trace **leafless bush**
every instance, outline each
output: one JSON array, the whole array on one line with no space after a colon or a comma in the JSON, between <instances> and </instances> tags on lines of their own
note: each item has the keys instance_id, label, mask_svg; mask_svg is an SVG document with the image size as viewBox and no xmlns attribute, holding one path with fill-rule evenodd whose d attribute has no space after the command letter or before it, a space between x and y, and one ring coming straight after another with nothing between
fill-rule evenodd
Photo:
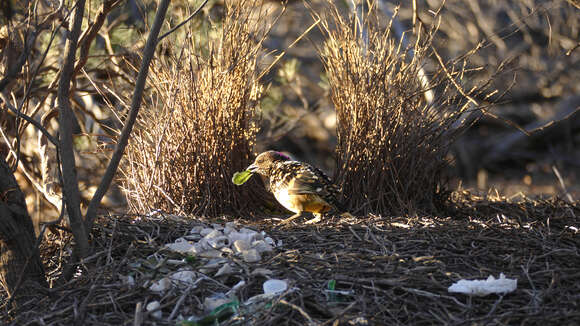
<instances>
[{"instance_id":1,"label":"leafless bush","mask_svg":"<svg viewBox=\"0 0 580 326\"><path fill-rule=\"evenodd\" d=\"M324 46L319 50L331 85L331 96L337 112L338 157L336 178L353 212L403 213L432 209L435 196L441 192L442 173L446 165L446 156L448 149L463 125L461 121L475 102L471 96L481 92L481 88L461 89L461 82L469 68L466 58L445 64L431 45L436 28L426 29L419 28L411 48L406 48L391 35L389 26L381 26L378 22L390 20L382 16L376 7L372 7L362 16L351 15L347 17L329 0L328 10L319 16L321 20L321 29L326 38ZM420 81L420 68L429 62L434 63L430 77L430 87ZM425 101L424 92L431 87L435 90L436 98L430 104Z\"/></svg>"},{"instance_id":2,"label":"leafless bush","mask_svg":"<svg viewBox=\"0 0 580 326\"><path fill-rule=\"evenodd\" d=\"M241 208L261 204L255 198L260 195L248 193L257 187L235 187L230 180L233 173L244 169L249 163L258 127L257 101L262 93L262 87L257 81L261 43L267 31L263 16L252 11L254 1L236 2L228 2L224 21L220 29L212 29L204 35L190 31L183 45L173 44L174 57L164 62L158 61L154 64L150 81L152 94L142 113L129 148L123 169L124 175L123 181L130 207L135 211L143 212L153 208L176 213L189 213L213 216L227 212L233 212ZM201 40L207 40L207 46L202 44Z\"/></svg>"}]
</instances>

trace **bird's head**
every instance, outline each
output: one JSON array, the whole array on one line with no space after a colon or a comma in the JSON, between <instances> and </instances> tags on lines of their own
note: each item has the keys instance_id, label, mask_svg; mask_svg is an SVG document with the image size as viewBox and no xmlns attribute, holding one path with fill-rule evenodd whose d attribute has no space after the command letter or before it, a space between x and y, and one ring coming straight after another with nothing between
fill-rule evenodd
<instances>
[{"instance_id":1,"label":"bird's head","mask_svg":"<svg viewBox=\"0 0 580 326\"><path fill-rule=\"evenodd\" d=\"M266 176L270 176L271 170L276 162L291 161L290 157L282 153L274 151L268 151L262 153L257 156L253 164L249 165L247 169L253 173L257 173Z\"/></svg>"}]
</instances>

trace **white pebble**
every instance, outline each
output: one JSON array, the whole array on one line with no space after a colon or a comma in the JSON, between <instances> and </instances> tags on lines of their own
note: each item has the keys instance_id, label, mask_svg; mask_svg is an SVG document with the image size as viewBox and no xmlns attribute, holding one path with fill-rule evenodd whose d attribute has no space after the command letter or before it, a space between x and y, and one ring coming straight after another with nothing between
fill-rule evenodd
<instances>
[{"instance_id":1,"label":"white pebble","mask_svg":"<svg viewBox=\"0 0 580 326\"><path fill-rule=\"evenodd\" d=\"M231 232L235 232L237 230L234 227L226 226L223 231L223 232L225 235L229 235Z\"/></svg>"},{"instance_id":2,"label":"white pebble","mask_svg":"<svg viewBox=\"0 0 580 326\"><path fill-rule=\"evenodd\" d=\"M130 275L126 276L122 275L119 275L120 279L122 280L123 284L129 285L131 287L135 285L135 281L134 277Z\"/></svg>"},{"instance_id":3,"label":"white pebble","mask_svg":"<svg viewBox=\"0 0 580 326\"><path fill-rule=\"evenodd\" d=\"M260 252L260 253L269 252L273 250L273 248L263 240L259 240L252 242L252 248L254 248Z\"/></svg>"},{"instance_id":4,"label":"white pebble","mask_svg":"<svg viewBox=\"0 0 580 326\"><path fill-rule=\"evenodd\" d=\"M205 309L209 312L220 306L230 302L232 300L231 299L227 297L223 293L219 293L209 297L204 298L204 305Z\"/></svg>"},{"instance_id":5,"label":"white pebble","mask_svg":"<svg viewBox=\"0 0 580 326\"><path fill-rule=\"evenodd\" d=\"M214 249L209 249L205 251L204 251L199 254L200 257L207 258L222 258L222 252L218 250Z\"/></svg>"},{"instance_id":6,"label":"white pebble","mask_svg":"<svg viewBox=\"0 0 580 326\"><path fill-rule=\"evenodd\" d=\"M252 241L259 240L258 235L257 233L243 233L235 231L232 231L228 236L231 244L237 240L243 240L248 242L251 243Z\"/></svg>"},{"instance_id":7,"label":"white pebble","mask_svg":"<svg viewBox=\"0 0 580 326\"><path fill-rule=\"evenodd\" d=\"M150 312L160 307L160 305L159 301L152 301L147 304L146 309L149 313ZM150 314L155 318L158 319L160 319L162 318L162 312L161 310L157 310Z\"/></svg>"},{"instance_id":8,"label":"white pebble","mask_svg":"<svg viewBox=\"0 0 580 326\"><path fill-rule=\"evenodd\" d=\"M226 263L216 272L215 277L221 276L224 275L229 275L234 273L234 271L231 265Z\"/></svg>"},{"instance_id":9,"label":"white pebble","mask_svg":"<svg viewBox=\"0 0 580 326\"><path fill-rule=\"evenodd\" d=\"M215 231L217 231L212 228L205 228L201 230L200 233L201 236L204 237L213 232Z\"/></svg>"},{"instance_id":10,"label":"white pebble","mask_svg":"<svg viewBox=\"0 0 580 326\"><path fill-rule=\"evenodd\" d=\"M154 292L163 292L167 290L171 287L171 281L167 278L165 277L153 283L148 289Z\"/></svg>"},{"instance_id":11,"label":"white pebble","mask_svg":"<svg viewBox=\"0 0 580 326\"><path fill-rule=\"evenodd\" d=\"M245 240L235 240L233 244L233 248L236 253L239 253L249 249L251 247L249 242Z\"/></svg>"},{"instance_id":12,"label":"white pebble","mask_svg":"<svg viewBox=\"0 0 580 326\"><path fill-rule=\"evenodd\" d=\"M178 238L174 243L170 243L165 245L165 249L166 248L172 251L182 253L187 253L193 251L193 245L183 238Z\"/></svg>"},{"instance_id":13,"label":"white pebble","mask_svg":"<svg viewBox=\"0 0 580 326\"><path fill-rule=\"evenodd\" d=\"M243 260L246 262L251 263L259 262L261 260L261 256L259 252L255 249L248 249L250 250L246 250L242 251Z\"/></svg>"},{"instance_id":14,"label":"white pebble","mask_svg":"<svg viewBox=\"0 0 580 326\"><path fill-rule=\"evenodd\" d=\"M208 242L207 242L209 246L215 249L219 249L224 247L229 246L229 238L225 236L219 236L214 238L208 239Z\"/></svg>"},{"instance_id":15,"label":"white pebble","mask_svg":"<svg viewBox=\"0 0 580 326\"><path fill-rule=\"evenodd\" d=\"M195 272L191 271L180 271L172 274L169 278L180 287L186 287L194 283L194 282L197 278L197 274Z\"/></svg>"},{"instance_id":16,"label":"white pebble","mask_svg":"<svg viewBox=\"0 0 580 326\"><path fill-rule=\"evenodd\" d=\"M234 253L234 251L230 248L228 247L224 247L219 250L226 255L233 255Z\"/></svg>"},{"instance_id":17,"label":"white pebble","mask_svg":"<svg viewBox=\"0 0 580 326\"><path fill-rule=\"evenodd\" d=\"M213 230L213 231L205 235L204 238L208 240L211 239L219 238L219 237L223 236L222 232L218 230Z\"/></svg>"},{"instance_id":18,"label":"white pebble","mask_svg":"<svg viewBox=\"0 0 580 326\"><path fill-rule=\"evenodd\" d=\"M265 237L264 240L266 243L274 247L275 245L276 247L276 245L274 241L271 237Z\"/></svg>"},{"instance_id":19,"label":"white pebble","mask_svg":"<svg viewBox=\"0 0 580 326\"><path fill-rule=\"evenodd\" d=\"M269 276L273 274L273 271L268 269L262 268L255 268L251 273L251 275L258 276Z\"/></svg>"}]
</instances>

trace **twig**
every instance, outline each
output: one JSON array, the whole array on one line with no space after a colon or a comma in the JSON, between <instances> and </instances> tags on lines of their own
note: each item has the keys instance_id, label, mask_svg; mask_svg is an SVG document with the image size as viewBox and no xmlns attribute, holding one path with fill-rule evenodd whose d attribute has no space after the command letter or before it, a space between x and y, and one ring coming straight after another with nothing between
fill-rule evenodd
<instances>
[{"instance_id":1,"label":"twig","mask_svg":"<svg viewBox=\"0 0 580 326\"><path fill-rule=\"evenodd\" d=\"M472 97L468 95L452 76L449 72L441 57L438 53L434 46L433 48L432 46L432 50L438 61L441 67L447 76L449 80L455 87L460 93L462 95L470 102L474 104L473 105L477 106L479 105L477 101Z\"/></svg>"},{"instance_id":2,"label":"twig","mask_svg":"<svg viewBox=\"0 0 580 326\"><path fill-rule=\"evenodd\" d=\"M316 26L320 23L321 19L319 18L308 28L295 40L287 47L287 49L280 54L276 56L275 60L259 75L257 79L261 79L264 75L268 73L273 66L278 63L278 62L286 53L286 51L290 49L296 44L305 36Z\"/></svg>"},{"instance_id":3,"label":"twig","mask_svg":"<svg viewBox=\"0 0 580 326\"><path fill-rule=\"evenodd\" d=\"M208 1L209 0L205 0L198 8L195 12L193 12L190 16L180 23L161 36L157 39L157 43L158 43L163 39L168 36L182 26L188 22L205 6Z\"/></svg>"},{"instance_id":4,"label":"twig","mask_svg":"<svg viewBox=\"0 0 580 326\"><path fill-rule=\"evenodd\" d=\"M0 94L11 80L13 78L19 73L25 63L33 44L36 39L37 35L37 31L32 31L26 43L23 51L15 64L8 69L4 76L0 81Z\"/></svg>"},{"instance_id":5,"label":"twig","mask_svg":"<svg viewBox=\"0 0 580 326\"><path fill-rule=\"evenodd\" d=\"M18 167L26 177L36 189L38 191L44 195L48 202L54 206L58 211L60 208L57 201L61 200L55 196L48 194L43 188L36 180L33 176L31 172L28 171L24 165L18 165ZM8 147L10 154L16 157L16 152L9 140L7 136L0 127L0 134L4 139Z\"/></svg>"},{"instance_id":6,"label":"twig","mask_svg":"<svg viewBox=\"0 0 580 326\"><path fill-rule=\"evenodd\" d=\"M134 321L133 325L136 326L141 326L143 321L143 319L142 302L137 302L136 307L135 305Z\"/></svg>"},{"instance_id":7,"label":"twig","mask_svg":"<svg viewBox=\"0 0 580 326\"><path fill-rule=\"evenodd\" d=\"M0 98L5 104L8 109L19 116L21 118L25 120L35 126L43 135L47 137L48 140L58 148L58 141L37 121L23 113L18 111L6 98L4 94L0 92Z\"/></svg>"},{"instance_id":8,"label":"twig","mask_svg":"<svg viewBox=\"0 0 580 326\"><path fill-rule=\"evenodd\" d=\"M188 296L191 290L195 288L196 288L198 283L206 279L203 277L198 279L193 283L194 284L189 285L187 289L185 290L176 303L172 311L167 320L169 321L173 320L173 319L179 310L180 307Z\"/></svg>"},{"instance_id":9,"label":"twig","mask_svg":"<svg viewBox=\"0 0 580 326\"><path fill-rule=\"evenodd\" d=\"M554 166L553 164L552 169L558 180L562 189L564 192L569 202L569 204L573 204L574 203L573 198L569 192L568 191L564 181L559 171L555 165Z\"/></svg>"},{"instance_id":10,"label":"twig","mask_svg":"<svg viewBox=\"0 0 580 326\"><path fill-rule=\"evenodd\" d=\"M283 299L282 299L278 302L280 303L288 306L299 312L299 313L307 319L310 325L315 325L319 324L315 322L303 309L298 306Z\"/></svg>"},{"instance_id":11,"label":"twig","mask_svg":"<svg viewBox=\"0 0 580 326\"><path fill-rule=\"evenodd\" d=\"M80 57L75 66L74 75L78 74L81 68L85 65L88 60L88 56L91 43L96 37L99 31L103 25L107 17L108 13L118 5L122 1L118 0L105 0L101 6L100 10L96 17L94 22L88 27L80 38L81 42L80 51Z\"/></svg>"}]
</instances>

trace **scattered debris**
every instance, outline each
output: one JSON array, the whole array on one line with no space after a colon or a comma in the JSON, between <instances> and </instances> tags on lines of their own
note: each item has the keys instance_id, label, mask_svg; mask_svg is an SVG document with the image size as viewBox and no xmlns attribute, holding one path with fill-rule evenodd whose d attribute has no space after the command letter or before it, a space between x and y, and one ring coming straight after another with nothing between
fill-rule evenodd
<instances>
[{"instance_id":1,"label":"scattered debris","mask_svg":"<svg viewBox=\"0 0 580 326\"><path fill-rule=\"evenodd\" d=\"M452 293L461 293L474 296L485 296L493 293L504 294L515 291L517 287L517 279L507 279L502 272L497 280L491 275L485 280L465 280L463 279L455 283L448 288L448 291Z\"/></svg>"}]
</instances>

